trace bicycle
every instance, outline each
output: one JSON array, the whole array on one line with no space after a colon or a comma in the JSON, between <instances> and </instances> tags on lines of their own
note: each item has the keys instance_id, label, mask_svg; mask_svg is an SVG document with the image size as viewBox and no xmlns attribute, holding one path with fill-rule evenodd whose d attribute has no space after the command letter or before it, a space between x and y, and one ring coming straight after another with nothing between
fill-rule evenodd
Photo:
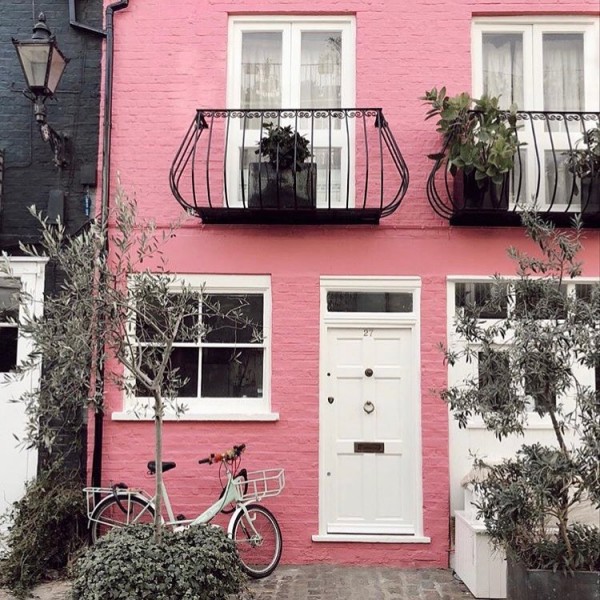
<instances>
[{"instance_id":1,"label":"bicycle","mask_svg":"<svg viewBox=\"0 0 600 600\"><path fill-rule=\"evenodd\" d=\"M221 453L215 453L198 461L199 465L220 463L219 476L223 488L220 498L194 519L189 519L182 515L175 516L163 478L162 487L162 496L168 520L162 522L175 530L211 522L215 516L222 512L231 515L226 532L235 543L243 570L253 578L262 578L271 574L278 565L282 550L282 538L279 525L273 514L266 508L257 503L265 498L279 495L285 486L284 469L272 469L250 472L238 469L246 444L241 444ZM93 543L114 528L140 523L153 523L155 513L155 498L142 489L133 489L121 482L108 488L96 487L83 488L87 499L88 525ZM176 468L176 462L162 462L163 473ZM156 465L153 460L147 464L150 475L156 475ZM222 478L224 470L226 477L224 485ZM97 503L98 495L102 497Z\"/></svg>"}]
</instances>

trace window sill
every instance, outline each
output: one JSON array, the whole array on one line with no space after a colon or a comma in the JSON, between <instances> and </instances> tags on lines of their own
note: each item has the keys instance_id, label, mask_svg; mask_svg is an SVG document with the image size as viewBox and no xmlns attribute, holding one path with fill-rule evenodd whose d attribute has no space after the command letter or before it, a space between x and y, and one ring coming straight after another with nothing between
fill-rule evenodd
<instances>
[{"instance_id":1,"label":"window sill","mask_svg":"<svg viewBox=\"0 0 600 600\"><path fill-rule=\"evenodd\" d=\"M531 422L525 425L524 429L525 431L542 430L552 430L553 428L552 423L548 420L547 422L543 421L537 421ZM466 429L473 430L487 430L486 425L481 421L473 421L466 424Z\"/></svg>"},{"instance_id":2,"label":"window sill","mask_svg":"<svg viewBox=\"0 0 600 600\"><path fill-rule=\"evenodd\" d=\"M312 542L340 542L363 543L389 543L404 544L417 543L422 544L431 543L431 538L423 536L409 535L372 535L350 534L328 534L320 535L312 535Z\"/></svg>"},{"instance_id":3,"label":"window sill","mask_svg":"<svg viewBox=\"0 0 600 600\"><path fill-rule=\"evenodd\" d=\"M168 422L177 421L256 421L273 422L279 420L279 413L203 413L188 412L180 416L172 415L165 415L163 420ZM114 421L154 421L153 416L149 414L136 416L133 412L113 412L110 418Z\"/></svg>"}]
</instances>

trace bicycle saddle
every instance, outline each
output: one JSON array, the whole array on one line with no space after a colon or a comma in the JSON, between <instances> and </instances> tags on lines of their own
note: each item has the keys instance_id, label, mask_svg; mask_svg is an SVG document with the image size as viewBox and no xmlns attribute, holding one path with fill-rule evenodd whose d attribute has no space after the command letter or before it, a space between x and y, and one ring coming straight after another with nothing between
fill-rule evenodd
<instances>
[{"instance_id":1,"label":"bicycle saddle","mask_svg":"<svg viewBox=\"0 0 600 600\"><path fill-rule=\"evenodd\" d=\"M170 461L162 462L162 472L165 472L175 468L177 463ZM149 473L153 475L156 473L156 461L149 461L147 465Z\"/></svg>"}]
</instances>

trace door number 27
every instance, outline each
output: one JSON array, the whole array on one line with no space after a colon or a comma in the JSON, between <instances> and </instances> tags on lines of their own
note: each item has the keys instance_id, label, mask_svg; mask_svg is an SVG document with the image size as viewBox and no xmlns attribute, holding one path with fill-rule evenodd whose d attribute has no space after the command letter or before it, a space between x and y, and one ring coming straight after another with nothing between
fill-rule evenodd
<instances>
[{"instance_id":1,"label":"door number 27","mask_svg":"<svg viewBox=\"0 0 600 600\"><path fill-rule=\"evenodd\" d=\"M373 333L373 329L371 328L367 328L369 329L363 329L363 336L366 337L372 337Z\"/></svg>"}]
</instances>

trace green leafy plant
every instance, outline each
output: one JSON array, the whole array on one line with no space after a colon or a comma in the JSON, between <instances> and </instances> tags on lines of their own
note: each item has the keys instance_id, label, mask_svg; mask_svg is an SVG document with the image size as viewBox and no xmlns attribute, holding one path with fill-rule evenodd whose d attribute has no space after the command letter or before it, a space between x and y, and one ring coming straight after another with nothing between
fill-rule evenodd
<instances>
[{"instance_id":1,"label":"green leafy plant","mask_svg":"<svg viewBox=\"0 0 600 600\"><path fill-rule=\"evenodd\" d=\"M564 153L566 156L565 164L569 172L581 180L597 178L600 177L600 127L597 126L586 131L576 145L571 151ZM575 192L578 193L577 183L575 183Z\"/></svg>"},{"instance_id":2,"label":"green leafy plant","mask_svg":"<svg viewBox=\"0 0 600 600\"><path fill-rule=\"evenodd\" d=\"M25 597L28 590L51 572L60 573L85 543L87 536L85 503L81 493L78 476L70 477L56 465L53 469L39 476L38 480L28 483L24 497L14 504L12 510L8 516L10 526L5 542L8 551L0 560L0 586L6 586L20 598Z\"/></svg>"},{"instance_id":3,"label":"green leafy plant","mask_svg":"<svg viewBox=\"0 0 600 600\"><path fill-rule=\"evenodd\" d=\"M484 96L479 99L473 99L467 92L450 97L446 93L446 88L442 87L439 91L435 88L426 92L422 99L432 107L426 114L426 120L438 116L437 131L443 135L444 147L442 154L431 156L435 158L447 157L449 171L455 176L460 169L467 175L473 174L481 188L490 180L497 185L502 184L506 174L513 169L515 157L521 144L518 140L516 107L512 106L507 112L499 108L499 98Z\"/></svg>"},{"instance_id":4,"label":"green leafy plant","mask_svg":"<svg viewBox=\"0 0 600 600\"><path fill-rule=\"evenodd\" d=\"M308 139L297 132L293 130L291 126L281 126L270 123L264 123L263 127L267 133L258 143L258 148L255 153L268 157L270 163L275 166L281 169L289 168L295 165L299 167L305 160L311 156Z\"/></svg>"},{"instance_id":5,"label":"green leafy plant","mask_svg":"<svg viewBox=\"0 0 600 600\"><path fill-rule=\"evenodd\" d=\"M137 525L125 529L115 530L100 540L76 562L73 572L73 600L79 600L151 598L155 600L229 600L232 595L238 595L246 589L246 578L241 569L234 544L219 527L205 526L191 527L181 532L165 531L160 543L154 540L152 526Z\"/></svg>"},{"instance_id":6,"label":"green leafy plant","mask_svg":"<svg viewBox=\"0 0 600 600\"><path fill-rule=\"evenodd\" d=\"M456 347L444 348L446 362L452 366L460 360L479 361L479 378L468 379L442 391L441 397L449 406L460 427L465 427L473 416L480 417L488 430L501 440L512 434L523 435L532 404L537 415L548 419L554 433L555 445L524 444L514 457L495 465L479 458L475 466L486 475L474 484L480 500L476 503L492 542L528 568L563 570L600 570L600 530L598 526L583 526L572 517L576 509L586 504L596 511L600 508L600 391L581 382L577 376L577 366L600 370L600 284L592 285L587 295L571 296L564 293L563 282L581 275L582 265L576 258L582 244L581 222L576 220L574 232L559 231L532 213L523 215L528 234L538 251L532 254L511 248L508 253L517 266L515 278L494 277L489 299L478 306L468 305L457 313L454 326L461 341ZM511 308L504 318L485 322L480 317L507 303L507 296L512 297ZM574 407L562 405L566 397L574 400Z\"/></svg>"}]
</instances>

